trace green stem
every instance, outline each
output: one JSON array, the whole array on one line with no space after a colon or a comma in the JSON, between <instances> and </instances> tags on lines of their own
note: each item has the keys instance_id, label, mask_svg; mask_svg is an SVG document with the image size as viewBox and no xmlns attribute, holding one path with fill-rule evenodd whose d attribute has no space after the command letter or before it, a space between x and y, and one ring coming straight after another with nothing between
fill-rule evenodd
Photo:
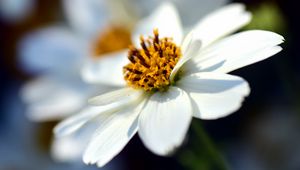
<instances>
[{"instance_id":1,"label":"green stem","mask_svg":"<svg viewBox=\"0 0 300 170\"><path fill-rule=\"evenodd\" d=\"M191 140L191 146L193 146L189 149L183 150L182 152L179 156L179 160L182 164L184 166L188 169L193 170L227 170L229 169L227 164L223 157L220 154L212 141L203 128L199 121L193 121L192 124L192 128L194 136L195 139Z\"/></svg>"},{"instance_id":2,"label":"green stem","mask_svg":"<svg viewBox=\"0 0 300 170\"><path fill-rule=\"evenodd\" d=\"M225 160L222 156L217 149L215 145L203 128L203 126L199 123L201 122L193 122L192 125L192 127L196 134L197 138L197 140L201 141L201 142L204 146L204 148L206 148L208 154L213 161L216 166L217 164L218 169L223 170L227 170L229 169L227 164Z\"/></svg>"}]
</instances>

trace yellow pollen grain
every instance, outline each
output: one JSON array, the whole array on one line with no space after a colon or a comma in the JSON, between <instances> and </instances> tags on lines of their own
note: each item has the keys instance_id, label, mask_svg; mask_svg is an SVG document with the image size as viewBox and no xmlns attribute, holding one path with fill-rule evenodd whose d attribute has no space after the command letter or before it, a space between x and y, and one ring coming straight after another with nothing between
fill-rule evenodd
<instances>
[{"instance_id":1,"label":"yellow pollen grain","mask_svg":"<svg viewBox=\"0 0 300 170\"><path fill-rule=\"evenodd\" d=\"M113 26L108 27L101 32L98 39L97 38L92 48L92 55L97 58L99 56L107 53L114 52L127 48L131 43L131 35L129 29L124 27L120 26L113 25Z\"/></svg>"},{"instance_id":2,"label":"yellow pollen grain","mask_svg":"<svg viewBox=\"0 0 300 170\"><path fill-rule=\"evenodd\" d=\"M128 54L128 59L131 61L123 69L124 78L128 85L134 88L143 89L146 91L156 90L160 90L165 88L169 86L170 82L169 78L172 71L181 56L181 49L173 42L171 38L160 38L157 28L153 32L155 37L149 37L145 40L143 36L140 37L140 42L141 48L139 49L131 45Z\"/></svg>"}]
</instances>

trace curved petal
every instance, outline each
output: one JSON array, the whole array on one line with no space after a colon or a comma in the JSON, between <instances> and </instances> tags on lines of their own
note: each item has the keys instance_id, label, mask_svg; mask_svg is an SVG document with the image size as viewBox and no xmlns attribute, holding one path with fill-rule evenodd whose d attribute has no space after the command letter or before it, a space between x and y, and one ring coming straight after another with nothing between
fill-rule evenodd
<instances>
[{"instance_id":1,"label":"curved petal","mask_svg":"<svg viewBox=\"0 0 300 170\"><path fill-rule=\"evenodd\" d=\"M245 7L243 4L233 3L215 11L205 17L201 20L196 25L193 30L195 34L196 37L200 39L203 44L203 48L207 46L216 40L227 35L232 33L236 31L250 22L251 18L251 14L250 13L245 11Z\"/></svg>"},{"instance_id":2,"label":"curved petal","mask_svg":"<svg viewBox=\"0 0 300 170\"><path fill-rule=\"evenodd\" d=\"M82 157L83 149L80 142L85 139L77 140L74 139L74 138L67 136L68 137L59 138L54 140L52 144L51 151L51 155L54 160L60 162L66 162L80 160L81 155Z\"/></svg>"},{"instance_id":3,"label":"curved petal","mask_svg":"<svg viewBox=\"0 0 300 170\"><path fill-rule=\"evenodd\" d=\"M82 127L75 133L59 138L55 138L52 144L51 150L51 154L54 160L61 162L70 162L77 161L81 159L85 149L92 135L101 122L102 119L98 119L97 121L91 122Z\"/></svg>"},{"instance_id":4,"label":"curved petal","mask_svg":"<svg viewBox=\"0 0 300 170\"><path fill-rule=\"evenodd\" d=\"M267 31L255 30L247 31L235 34L217 42L205 50L197 57L192 59L188 66L184 67L191 72L200 72L215 71L225 73L232 71L237 69L254 63L265 59L281 51L281 47L277 46L284 41L283 37L275 33Z\"/></svg>"},{"instance_id":5,"label":"curved petal","mask_svg":"<svg viewBox=\"0 0 300 170\"><path fill-rule=\"evenodd\" d=\"M59 73L72 72L69 70L75 71L77 64L81 62L82 58L87 52L87 48L85 43L74 34L67 29L59 26L55 26L35 31L29 34L22 39L19 45L19 54L21 65L26 71L35 73L39 73L42 71ZM67 63L69 67L65 67Z\"/></svg>"},{"instance_id":6,"label":"curved petal","mask_svg":"<svg viewBox=\"0 0 300 170\"><path fill-rule=\"evenodd\" d=\"M183 53L183 55L179 60L173 69L170 76L170 80L172 83L174 79L176 75L176 74L180 69L183 64L184 64L193 57L196 57L198 54L201 48L201 41L196 39L196 40L192 38L192 33L191 33L184 39L182 47Z\"/></svg>"},{"instance_id":7,"label":"curved petal","mask_svg":"<svg viewBox=\"0 0 300 170\"><path fill-rule=\"evenodd\" d=\"M58 124L54 129L56 136L64 136L72 133L76 131L85 124L92 119L93 119L99 115L103 115L105 117L106 114L109 114L115 112L120 109L132 104L133 103L135 103L143 98L141 93L137 92L131 98L127 98L127 102L126 100L125 103L123 97L117 99L123 99L123 100L117 100L114 102L110 104L101 106L87 107L83 109L80 113L69 118ZM128 93L125 93L125 98ZM115 95L118 96L123 96L121 95Z\"/></svg>"},{"instance_id":8,"label":"curved petal","mask_svg":"<svg viewBox=\"0 0 300 170\"><path fill-rule=\"evenodd\" d=\"M215 119L227 116L235 111L240 108L243 101L245 97L249 95L250 91L249 85L246 81L239 77L221 73L204 73L193 74L185 77L178 81L177 86L187 91L192 99L194 111L194 116L198 118L205 119Z\"/></svg>"},{"instance_id":9,"label":"curved petal","mask_svg":"<svg viewBox=\"0 0 300 170\"><path fill-rule=\"evenodd\" d=\"M75 115L68 118L56 125L54 129L54 133L57 138L61 138L65 136L69 135L77 131L89 121L93 119L97 116L100 115L100 117L105 117L102 119L106 118L106 114L113 112L115 110L122 106L120 106L115 108L111 107L87 107L83 109L82 110L82 111Z\"/></svg>"},{"instance_id":10,"label":"curved petal","mask_svg":"<svg viewBox=\"0 0 300 170\"><path fill-rule=\"evenodd\" d=\"M229 2L228 0L177 0L168 0L174 3L174 4L179 12L182 22L185 27L194 25L198 20L199 22L199 18L201 18L210 12L214 10L219 8ZM137 7L139 14L143 16L150 13L154 11L156 7L157 7L164 1L158 0L149 0L145 1L134 1L133 5Z\"/></svg>"},{"instance_id":11,"label":"curved petal","mask_svg":"<svg viewBox=\"0 0 300 170\"><path fill-rule=\"evenodd\" d=\"M82 83L79 79L65 78L61 78L49 76L42 76L26 84L21 90L21 96L23 100L27 105L27 115L31 120L36 121L41 121L58 120L67 116L78 110L85 104L91 89L91 87L87 85Z\"/></svg>"},{"instance_id":12,"label":"curved petal","mask_svg":"<svg viewBox=\"0 0 300 170\"><path fill-rule=\"evenodd\" d=\"M149 36L153 35L153 30L157 28L159 31L159 36L162 37L168 37L173 38L174 41L178 44L180 44L182 40L183 34L183 32L180 19L176 9L172 3L170 2L164 2L152 13L153 14L139 22L137 25L133 35L133 41L137 47L140 43L140 35Z\"/></svg>"},{"instance_id":13,"label":"curved petal","mask_svg":"<svg viewBox=\"0 0 300 170\"><path fill-rule=\"evenodd\" d=\"M147 148L156 154L161 155L167 155L179 146L183 141L189 127L192 117L192 106L189 98L187 93L180 89L175 87L170 87L167 92L157 92L151 96L148 102L143 109L139 118L139 135Z\"/></svg>"},{"instance_id":14,"label":"curved petal","mask_svg":"<svg viewBox=\"0 0 300 170\"><path fill-rule=\"evenodd\" d=\"M92 164L97 163L97 166L102 167L121 151L138 130L137 122L137 118L145 102L143 101L138 104L139 105L133 104L125 108L119 110L110 115L106 120L102 121L101 126L97 129L92 138L85 152L83 157L83 161L87 164Z\"/></svg>"},{"instance_id":15,"label":"curved petal","mask_svg":"<svg viewBox=\"0 0 300 170\"><path fill-rule=\"evenodd\" d=\"M172 0L176 6L179 12L182 19L182 21L185 26L187 25L189 26L195 23L199 20L199 18L203 17L210 12L214 10L219 8L229 2L227 0L184 0Z\"/></svg>"},{"instance_id":16,"label":"curved petal","mask_svg":"<svg viewBox=\"0 0 300 170\"><path fill-rule=\"evenodd\" d=\"M64 11L66 14L66 16L70 23L74 28L76 30L82 35L91 36L95 35L99 29L100 30L106 24L107 24L109 18L108 15L107 5L105 1L103 0L64 0L63 3Z\"/></svg>"},{"instance_id":17,"label":"curved petal","mask_svg":"<svg viewBox=\"0 0 300 170\"><path fill-rule=\"evenodd\" d=\"M123 51L122 51L101 56L102 57L96 60L91 60L86 63L83 68L81 72L84 81L88 82L89 83L97 83L109 85L123 86L126 84L123 77L123 68L128 62L127 55L127 51L125 50Z\"/></svg>"},{"instance_id":18,"label":"curved petal","mask_svg":"<svg viewBox=\"0 0 300 170\"><path fill-rule=\"evenodd\" d=\"M97 106L111 104L117 102L127 102L127 103L141 97L144 93L144 91L143 90L139 90L128 87L129 88L124 88L110 92L104 94L93 98L89 99L89 104L91 104Z\"/></svg>"}]
</instances>

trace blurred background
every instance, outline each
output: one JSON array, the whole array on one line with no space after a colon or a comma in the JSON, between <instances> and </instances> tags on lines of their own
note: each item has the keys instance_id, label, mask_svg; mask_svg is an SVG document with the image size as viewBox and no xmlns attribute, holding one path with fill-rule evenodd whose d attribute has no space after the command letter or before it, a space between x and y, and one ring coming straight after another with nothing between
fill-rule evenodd
<instances>
[{"instance_id":1,"label":"blurred background","mask_svg":"<svg viewBox=\"0 0 300 170\"><path fill-rule=\"evenodd\" d=\"M109 170L158 170L171 169L175 170L190 169L209 170L222 169L217 165L220 160L226 162L228 169L237 170L300 170L300 164L300 71L299 44L297 40L299 36L299 7L295 0L244 0L240 1L212 0L173 0L179 9L184 24L187 28L208 12L231 2L241 2L247 4L247 9L253 13L253 21L243 29L261 29L273 31L284 36L286 40L282 46L283 51L267 60L233 72L247 80L251 87L251 94L245 101L241 109L229 116L221 119L211 121L193 120L195 124L201 125L206 133L205 140L200 135L204 132L197 132L197 128L191 128L183 146L171 157L160 157L153 154L145 148L137 134L129 143L121 153L102 169ZM81 0L70 1L66 0L0 0L0 119L0 170L65 170L98 169L94 166L84 165L80 159L73 161L56 161L51 153L52 137L52 129L58 120L40 121L33 121L27 116L28 106L21 97L21 92L24 86L44 74L47 69L54 67L51 61L40 61L39 57L46 54L52 46L57 46L61 39L48 43L39 42L35 44L30 41L30 35L38 30L52 27L57 25L80 32L83 26L90 28L84 12L76 8L76 3ZM161 1L157 0L107 0L109 5L93 10L98 13L101 27L113 19L115 23L121 20L129 25L129 29L139 19L147 15L157 7ZM28 55L38 50L42 52L34 55L37 62L28 61ZM76 23L76 19L71 19L76 15L85 22ZM40 108L39 112L48 112ZM55 52L58 54L59 46ZM65 50L60 53L67 53Z\"/></svg>"}]
</instances>

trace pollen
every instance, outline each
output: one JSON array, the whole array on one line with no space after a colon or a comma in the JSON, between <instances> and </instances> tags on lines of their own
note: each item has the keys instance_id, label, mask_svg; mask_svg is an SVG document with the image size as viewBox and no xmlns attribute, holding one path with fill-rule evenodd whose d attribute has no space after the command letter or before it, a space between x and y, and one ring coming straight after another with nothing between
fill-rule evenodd
<instances>
[{"instance_id":1,"label":"pollen","mask_svg":"<svg viewBox=\"0 0 300 170\"><path fill-rule=\"evenodd\" d=\"M123 67L124 78L128 85L134 88L143 89L146 91L158 90L162 90L169 86L171 83L169 79L171 73L176 64L181 56L181 49L173 42L171 38L166 37L162 38L159 37L159 33L156 28L153 32L155 37L149 36L146 40L142 35L140 38L140 42L141 48L137 48L131 45L128 54L128 58L130 63Z\"/></svg>"},{"instance_id":2,"label":"pollen","mask_svg":"<svg viewBox=\"0 0 300 170\"><path fill-rule=\"evenodd\" d=\"M116 52L116 51L128 48L128 47L131 43L131 37L130 30L127 28L120 26L116 25L112 25L104 29L99 35L94 44L92 48L92 55L96 58L101 55L112 52Z\"/></svg>"}]
</instances>

